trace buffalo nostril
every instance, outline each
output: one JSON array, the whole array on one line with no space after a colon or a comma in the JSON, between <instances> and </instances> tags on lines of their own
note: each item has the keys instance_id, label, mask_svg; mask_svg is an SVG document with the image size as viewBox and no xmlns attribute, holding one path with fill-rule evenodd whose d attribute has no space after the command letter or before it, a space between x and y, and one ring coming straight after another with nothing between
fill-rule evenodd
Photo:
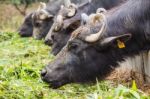
<instances>
[{"instance_id":1,"label":"buffalo nostril","mask_svg":"<svg viewBox=\"0 0 150 99\"><path fill-rule=\"evenodd\" d=\"M53 45L52 40L48 39L44 41L45 44L51 46Z\"/></svg>"},{"instance_id":2,"label":"buffalo nostril","mask_svg":"<svg viewBox=\"0 0 150 99\"><path fill-rule=\"evenodd\" d=\"M47 71L48 70L44 69L41 71L41 76L44 77L46 75Z\"/></svg>"},{"instance_id":3,"label":"buffalo nostril","mask_svg":"<svg viewBox=\"0 0 150 99\"><path fill-rule=\"evenodd\" d=\"M46 40L43 42L47 45L48 44L48 40Z\"/></svg>"}]
</instances>

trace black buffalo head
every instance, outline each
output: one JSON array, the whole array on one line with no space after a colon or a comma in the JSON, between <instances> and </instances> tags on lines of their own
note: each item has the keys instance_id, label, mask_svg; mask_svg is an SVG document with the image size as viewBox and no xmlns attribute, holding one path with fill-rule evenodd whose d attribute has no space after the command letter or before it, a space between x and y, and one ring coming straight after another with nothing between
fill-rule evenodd
<instances>
[{"instance_id":1,"label":"black buffalo head","mask_svg":"<svg viewBox=\"0 0 150 99\"><path fill-rule=\"evenodd\" d=\"M98 14L93 14L89 16L88 24L87 22L86 25L81 26L76 30L72 33L71 37L67 44L56 57L56 59L44 68L41 73L41 76L44 81L49 83L53 88L57 88L63 85L68 83L81 82L85 82L95 80L96 78L97 77L101 79L107 75L118 65L117 61L122 61L124 60L121 52L119 51L123 49L118 48L118 42L122 43L120 42L128 43L131 37L131 34L125 34L108 36L106 31L107 25L106 19L105 15L101 13L96 13Z\"/></svg>"},{"instance_id":2,"label":"black buffalo head","mask_svg":"<svg viewBox=\"0 0 150 99\"><path fill-rule=\"evenodd\" d=\"M29 14L25 17L25 18L23 23L19 29L19 31L18 31L20 36L23 37L28 37L32 36L33 31L32 18L33 12Z\"/></svg>"},{"instance_id":3,"label":"black buffalo head","mask_svg":"<svg viewBox=\"0 0 150 99\"><path fill-rule=\"evenodd\" d=\"M53 17L55 16L51 14L46 8L46 4L44 3L40 3L40 5L38 9L37 8L37 12L36 10L34 14L33 12L32 18L33 22L32 20L33 24L33 28L34 26L33 31L33 37L36 39L40 39L44 38L47 34L53 22Z\"/></svg>"},{"instance_id":4,"label":"black buffalo head","mask_svg":"<svg viewBox=\"0 0 150 99\"><path fill-rule=\"evenodd\" d=\"M103 7L107 9L109 9L115 6L121 4L119 3L125 0L107 0L103 1L95 0L87 0L86 2L79 5L71 3L70 0L67 0L66 4L65 6L61 6L61 8L55 20L54 21L53 27L51 29L45 39L45 44L52 46L52 54L56 55L66 44L70 37L72 32L80 26L81 20L81 13L85 13L90 14L94 12L95 12L98 7Z\"/></svg>"},{"instance_id":5,"label":"black buffalo head","mask_svg":"<svg viewBox=\"0 0 150 99\"><path fill-rule=\"evenodd\" d=\"M72 32L79 26L80 22L78 20L78 22L73 24L67 28L66 29L62 29L59 31L55 30L56 25L57 27L56 23L53 24L48 34L45 39L45 44L51 46L52 47L52 51L50 52L54 55L57 55L60 51L66 44L70 37Z\"/></svg>"},{"instance_id":6,"label":"black buffalo head","mask_svg":"<svg viewBox=\"0 0 150 99\"><path fill-rule=\"evenodd\" d=\"M52 46L52 54L57 55L60 51L66 44L70 37L72 32L80 26L80 19L81 21L80 15L82 11L79 10L82 10L78 8L85 6L87 4L89 4L89 2L84 3L79 6L78 6L74 4L69 2L70 3L66 3L66 6L61 6L60 12L59 10L57 17L56 15L53 25L48 33L48 34L45 39L45 44L50 45L48 46Z\"/></svg>"}]
</instances>

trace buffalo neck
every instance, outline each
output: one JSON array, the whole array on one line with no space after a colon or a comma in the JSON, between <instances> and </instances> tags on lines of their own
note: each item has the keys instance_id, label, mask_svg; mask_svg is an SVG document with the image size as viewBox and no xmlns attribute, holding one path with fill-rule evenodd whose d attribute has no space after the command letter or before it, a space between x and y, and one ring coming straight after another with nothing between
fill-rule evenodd
<instances>
[{"instance_id":1,"label":"buffalo neck","mask_svg":"<svg viewBox=\"0 0 150 99\"><path fill-rule=\"evenodd\" d=\"M127 1L125 0L91 0L91 2L87 1L89 2L83 4L78 7L77 12L74 17L71 18L64 21L64 28L68 27L70 24L75 22L76 21L80 21L81 19L81 14L84 13L88 14L88 15L92 13L95 13L98 8L105 8L106 10L109 9L113 8L113 7L118 5L124 1Z\"/></svg>"},{"instance_id":2,"label":"buffalo neck","mask_svg":"<svg viewBox=\"0 0 150 99\"><path fill-rule=\"evenodd\" d=\"M125 42L125 48L119 48L118 46L110 45L103 49L99 48L97 44L95 45L94 46L97 51L97 60L95 60L95 63L98 64L103 58L101 56L102 53L108 58L104 60L106 60L109 62L102 67L108 67L108 70L111 70L111 67L116 67L119 61L120 62L121 62L128 57L133 57L144 51L148 51L150 48L149 36L150 32L149 30L150 28L150 2L146 0L130 0L130 1L118 7L113 10L109 11L107 17L107 27L104 35L104 38L115 36L118 36L126 33L130 33L132 36L129 41Z\"/></svg>"},{"instance_id":3,"label":"buffalo neck","mask_svg":"<svg viewBox=\"0 0 150 99\"><path fill-rule=\"evenodd\" d=\"M117 7L112 10L111 10L106 14L107 18L107 22L108 28L107 26L107 31L106 31L108 36L114 35L118 35L122 33L122 34L125 33L132 33L134 35L138 35L138 34L142 35L146 32L144 31L149 27L146 27L147 23L150 23L150 2L147 0L130 0L129 2L125 2L127 3L120 5L122 6ZM144 27L145 25L145 29Z\"/></svg>"},{"instance_id":4,"label":"buffalo neck","mask_svg":"<svg viewBox=\"0 0 150 99\"><path fill-rule=\"evenodd\" d=\"M121 50L124 55L127 56L125 55L129 56L135 53L135 54L142 51L150 49L149 35L147 34L150 34L149 28L150 30L150 2L147 0L129 0L131 1L127 2L119 7L115 8L115 10L110 10L112 11L108 12L107 21L107 27L105 37L116 36L124 34L129 33L132 35L131 39L127 42L126 43L126 48L125 48Z\"/></svg>"}]
</instances>

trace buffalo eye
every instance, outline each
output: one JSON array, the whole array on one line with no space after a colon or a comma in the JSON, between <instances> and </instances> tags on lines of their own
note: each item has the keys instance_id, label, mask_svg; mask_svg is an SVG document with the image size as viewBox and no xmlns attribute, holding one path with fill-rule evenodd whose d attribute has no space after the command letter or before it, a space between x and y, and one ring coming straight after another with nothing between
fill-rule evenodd
<instances>
[{"instance_id":1,"label":"buffalo eye","mask_svg":"<svg viewBox=\"0 0 150 99\"><path fill-rule=\"evenodd\" d=\"M70 42L68 45L68 50L70 50L75 49L73 50L77 49L78 45L78 44L74 42Z\"/></svg>"},{"instance_id":2,"label":"buffalo eye","mask_svg":"<svg viewBox=\"0 0 150 99\"><path fill-rule=\"evenodd\" d=\"M55 40L55 36L53 35L51 35L52 42L53 41Z\"/></svg>"},{"instance_id":3,"label":"buffalo eye","mask_svg":"<svg viewBox=\"0 0 150 99\"><path fill-rule=\"evenodd\" d=\"M59 71L63 70L65 68L61 67L57 67L56 70Z\"/></svg>"},{"instance_id":4,"label":"buffalo eye","mask_svg":"<svg viewBox=\"0 0 150 99\"><path fill-rule=\"evenodd\" d=\"M40 23L36 22L38 23L35 23L36 28L37 27L40 27Z\"/></svg>"}]
</instances>

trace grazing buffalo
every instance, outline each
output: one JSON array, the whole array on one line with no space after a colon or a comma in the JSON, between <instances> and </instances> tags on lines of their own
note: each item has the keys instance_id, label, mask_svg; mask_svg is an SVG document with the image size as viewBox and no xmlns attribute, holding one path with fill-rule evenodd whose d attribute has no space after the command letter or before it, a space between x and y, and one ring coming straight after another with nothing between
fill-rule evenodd
<instances>
[{"instance_id":1,"label":"grazing buffalo","mask_svg":"<svg viewBox=\"0 0 150 99\"><path fill-rule=\"evenodd\" d=\"M84 13L90 14L95 12L97 8L102 7L106 9L109 9L120 4L122 2L126 0L92 0L78 6L72 3L68 4L64 7L63 5L58 13L56 20L54 20L54 23L51 29L45 39L45 44L52 46L52 54L56 55L66 44L70 37L72 32L80 26L81 14L81 13L85 12Z\"/></svg>"},{"instance_id":2,"label":"grazing buffalo","mask_svg":"<svg viewBox=\"0 0 150 99\"><path fill-rule=\"evenodd\" d=\"M43 28L38 31L41 33L43 32L41 31L45 31L45 29L43 29L49 27L45 25L42 25L42 22L44 24L47 24L47 22L43 22L44 20L38 20L39 19L38 17L36 22L36 19L35 14L38 15L38 12L36 11L34 12L33 12L26 16L23 23L19 29L18 31L20 36L23 37L29 37L33 35L33 27L38 28L36 25L38 24L38 22L38 21L42 21L41 22L39 25L41 25L42 28L43 26ZM51 15L55 15L60 8L60 5L63 4L64 4L64 0L49 0L49 1L44 12L48 11ZM85 0L75 0L75 2L79 2L80 3L84 1ZM44 11L44 9L45 5L44 7L42 3L42 7ZM35 35L37 34L35 33L34 33ZM47 31L49 30L48 28ZM34 18L34 22L33 20ZM55 6L56 5L58 6ZM37 21L37 24L36 23Z\"/></svg>"},{"instance_id":3,"label":"grazing buffalo","mask_svg":"<svg viewBox=\"0 0 150 99\"><path fill-rule=\"evenodd\" d=\"M32 35L33 30L32 19L33 12L29 14L25 17L25 18L23 23L19 29L19 31L18 31L20 36L23 37L31 37Z\"/></svg>"},{"instance_id":4,"label":"grazing buffalo","mask_svg":"<svg viewBox=\"0 0 150 99\"><path fill-rule=\"evenodd\" d=\"M96 77L103 79L107 75L115 68L118 66L118 62L122 62L125 58L134 56L139 54L140 52L145 51L150 49L150 4L149 0L129 0L121 5L109 11L105 14L99 13L92 15L85 19L87 23L83 26L79 27L78 29L74 31L70 39L66 45L56 57L54 61L52 62L41 71L42 80L50 84L53 88L57 88L68 83L85 82L95 80Z\"/></svg>"},{"instance_id":5,"label":"grazing buffalo","mask_svg":"<svg viewBox=\"0 0 150 99\"><path fill-rule=\"evenodd\" d=\"M33 13L28 14L25 18L23 23L19 29L18 31L20 36L23 37L31 37L33 34L33 17L35 13L36 12L31 12ZM50 2L50 1L49 0L49 2ZM48 2L48 4L49 4L49 3Z\"/></svg>"},{"instance_id":6,"label":"grazing buffalo","mask_svg":"<svg viewBox=\"0 0 150 99\"><path fill-rule=\"evenodd\" d=\"M67 1L66 3L66 0L52 0L46 5L45 3L41 3L41 5L38 9L37 12L36 10L32 17L33 19L33 37L36 39L40 39L44 38L47 34L49 30L50 29L52 24L54 20L55 15L57 14L60 9L61 5L66 5ZM72 0L75 4L82 3L83 1L87 1L85 0Z\"/></svg>"}]
</instances>

